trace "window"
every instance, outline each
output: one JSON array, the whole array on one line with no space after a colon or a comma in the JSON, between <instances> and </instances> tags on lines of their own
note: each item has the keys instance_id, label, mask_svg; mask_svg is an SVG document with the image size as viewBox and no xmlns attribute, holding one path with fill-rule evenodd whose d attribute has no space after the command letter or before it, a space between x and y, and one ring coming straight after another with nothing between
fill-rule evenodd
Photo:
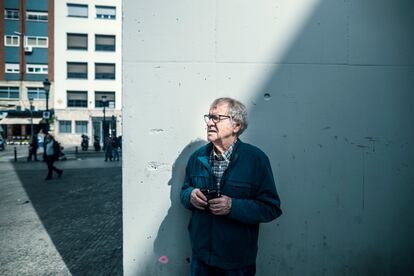
<instances>
[{"instance_id":1,"label":"window","mask_svg":"<svg viewBox=\"0 0 414 276\"><path fill-rule=\"evenodd\" d=\"M96 108L103 107L103 100L102 102L103 97L106 97L106 102L105 106L111 108L115 108L115 92L96 91L95 94L95 106Z\"/></svg>"},{"instance_id":2,"label":"window","mask_svg":"<svg viewBox=\"0 0 414 276\"><path fill-rule=\"evenodd\" d=\"M46 93L43 87L28 87L28 98L37 99L46 99Z\"/></svg>"},{"instance_id":3,"label":"window","mask_svg":"<svg viewBox=\"0 0 414 276\"><path fill-rule=\"evenodd\" d=\"M19 99L20 96L19 87L0 87L0 99Z\"/></svg>"},{"instance_id":4,"label":"window","mask_svg":"<svg viewBox=\"0 0 414 276\"><path fill-rule=\"evenodd\" d=\"M67 106L70 107L86 107L88 106L87 97L87 91L67 91Z\"/></svg>"},{"instance_id":5,"label":"window","mask_svg":"<svg viewBox=\"0 0 414 276\"><path fill-rule=\"evenodd\" d=\"M115 36L113 35L95 35L95 50L98 51L115 51Z\"/></svg>"},{"instance_id":6,"label":"window","mask_svg":"<svg viewBox=\"0 0 414 276\"><path fill-rule=\"evenodd\" d=\"M63 121L59 121L59 132L62 133L69 133L73 132L71 130L71 121L65 121L61 120Z\"/></svg>"},{"instance_id":7,"label":"window","mask_svg":"<svg viewBox=\"0 0 414 276\"><path fill-rule=\"evenodd\" d=\"M46 12L28 11L26 11L26 17L27 21L32 21L47 22L48 20L48 13Z\"/></svg>"},{"instance_id":8,"label":"window","mask_svg":"<svg viewBox=\"0 0 414 276\"><path fill-rule=\"evenodd\" d=\"M72 49L87 50L88 46L88 35L86 34L80 34L68 33L67 36L67 49Z\"/></svg>"},{"instance_id":9,"label":"window","mask_svg":"<svg viewBox=\"0 0 414 276\"><path fill-rule=\"evenodd\" d=\"M75 132L81 134L87 134L88 132L88 121L75 121Z\"/></svg>"},{"instance_id":10,"label":"window","mask_svg":"<svg viewBox=\"0 0 414 276\"><path fill-rule=\"evenodd\" d=\"M105 63L95 63L95 79L115 79L115 64Z\"/></svg>"},{"instance_id":11,"label":"window","mask_svg":"<svg viewBox=\"0 0 414 276\"><path fill-rule=\"evenodd\" d=\"M20 73L20 64L16 63L6 63L5 66L5 73Z\"/></svg>"},{"instance_id":12,"label":"window","mask_svg":"<svg viewBox=\"0 0 414 276\"><path fill-rule=\"evenodd\" d=\"M88 75L87 68L87 63L73 62L68 62L67 65L67 78L86 79L87 79Z\"/></svg>"},{"instance_id":13,"label":"window","mask_svg":"<svg viewBox=\"0 0 414 276\"><path fill-rule=\"evenodd\" d=\"M100 19L115 19L116 17L116 8L111 6L96 6L96 17Z\"/></svg>"},{"instance_id":14,"label":"window","mask_svg":"<svg viewBox=\"0 0 414 276\"><path fill-rule=\"evenodd\" d=\"M71 17L80 17L87 18L88 16L88 7L87 5L71 4L67 4L68 10L68 16Z\"/></svg>"},{"instance_id":15,"label":"window","mask_svg":"<svg viewBox=\"0 0 414 276\"><path fill-rule=\"evenodd\" d=\"M11 9L5 9L4 12L4 19L17 20L19 19L19 10Z\"/></svg>"},{"instance_id":16,"label":"window","mask_svg":"<svg viewBox=\"0 0 414 276\"><path fill-rule=\"evenodd\" d=\"M47 74L48 72L48 65L42 64L27 64L26 67L26 72L30 74Z\"/></svg>"},{"instance_id":17,"label":"window","mask_svg":"<svg viewBox=\"0 0 414 276\"><path fill-rule=\"evenodd\" d=\"M5 35L4 42L6 47L7 46L11 46L16 47L20 46L20 36L16 35Z\"/></svg>"},{"instance_id":18,"label":"window","mask_svg":"<svg viewBox=\"0 0 414 276\"><path fill-rule=\"evenodd\" d=\"M25 46L29 46L43 48L47 48L48 46L48 37L32 36L26 36L25 39Z\"/></svg>"}]
</instances>

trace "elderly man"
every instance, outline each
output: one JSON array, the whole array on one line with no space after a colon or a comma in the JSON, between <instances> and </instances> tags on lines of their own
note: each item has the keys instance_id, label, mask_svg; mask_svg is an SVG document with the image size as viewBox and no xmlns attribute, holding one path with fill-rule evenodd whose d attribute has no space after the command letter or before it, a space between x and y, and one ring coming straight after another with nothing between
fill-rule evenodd
<instances>
[{"instance_id":1,"label":"elderly man","mask_svg":"<svg viewBox=\"0 0 414 276\"><path fill-rule=\"evenodd\" d=\"M258 247L259 224L263 222L269 222L281 215L280 203L268 157L258 148L243 142L238 138L247 127L247 112L245 106L238 101L230 98L219 98L212 103L208 115L204 116L207 126L207 138L210 143L193 153L189 160L186 170L186 174L180 197L184 206L192 211L192 215L189 225L189 229L193 255L191 263L191 275L195 276L212 275L255 275L256 267L255 263Z\"/></svg>"}]
</instances>

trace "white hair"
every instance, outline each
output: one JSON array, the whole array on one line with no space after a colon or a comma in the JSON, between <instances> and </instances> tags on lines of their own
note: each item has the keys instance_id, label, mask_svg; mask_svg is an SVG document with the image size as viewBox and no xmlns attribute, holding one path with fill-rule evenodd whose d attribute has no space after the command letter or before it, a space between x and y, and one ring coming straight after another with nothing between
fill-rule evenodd
<instances>
[{"instance_id":1,"label":"white hair","mask_svg":"<svg viewBox=\"0 0 414 276\"><path fill-rule=\"evenodd\" d=\"M240 129L238 133L237 132L237 136L239 136L246 130L248 125L247 116L247 110L244 104L234 99L226 97L222 97L215 100L213 102L210 107L210 109L212 109L216 108L219 104L226 103L228 104L228 115L232 121L238 124L240 124Z\"/></svg>"}]
</instances>

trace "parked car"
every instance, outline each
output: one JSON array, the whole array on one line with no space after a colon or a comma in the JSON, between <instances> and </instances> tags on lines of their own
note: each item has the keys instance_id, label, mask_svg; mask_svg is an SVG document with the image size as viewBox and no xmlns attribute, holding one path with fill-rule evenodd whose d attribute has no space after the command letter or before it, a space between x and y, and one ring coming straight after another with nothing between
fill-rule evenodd
<instances>
[{"instance_id":1,"label":"parked car","mask_svg":"<svg viewBox=\"0 0 414 276\"><path fill-rule=\"evenodd\" d=\"M6 144L5 140L1 137L0 138L0 150L5 150L5 144Z\"/></svg>"}]
</instances>

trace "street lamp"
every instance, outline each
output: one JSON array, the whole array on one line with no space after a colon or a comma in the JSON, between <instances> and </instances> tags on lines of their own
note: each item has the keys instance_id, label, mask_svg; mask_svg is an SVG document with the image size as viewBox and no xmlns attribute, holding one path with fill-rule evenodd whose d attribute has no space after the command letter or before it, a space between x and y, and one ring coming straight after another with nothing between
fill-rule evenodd
<instances>
[{"instance_id":1,"label":"street lamp","mask_svg":"<svg viewBox=\"0 0 414 276\"><path fill-rule=\"evenodd\" d=\"M105 111L107 99L106 99L107 97L102 95L101 100L103 107L103 149L107 148L106 147L105 141L106 135L106 124Z\"/></svg>"},{"instance_id":2,"label":"street lamp","mask_svg":"<svg viewBox=\"0 0 414 276\"><path fill-rule=\"evenodd\" d=\"M43 82L44 89L46 94L46 111L49 111L48 105L49 99L49 93L51 84L49 80L48 79L47 77Z\"/></svg>"},{"instance_id":3,"label":"street lamp","mask_svg":"<svg viewBox=\"0 0 414 276\"><path fill-rule=\"evenodd\" d=\"M29 97L30 108L31 124L31 141L33 142L34 135L33 120L33 108L32 104L33 102L33 98L31 97Z\"/></svg>"},{"instance_id":4,"label":"street lamp","mask_svg":"<svg viewBox=\"0 0 414 276\"><path fill-rule=\"evenodd\" d=\"M112 115L111 118L111 133L113 137L116 137L116 119L115 115Z\"/></svg>"},{"instance_id":5,"label":"street lamp","mask_svg":"<svg viewBox=\"0 0 414 276\"><path fill-rule=\"evenodd\" d=\"M48 106L49 98L49 93L51 84L47 77L43 82L44 89L46 96L46 112L50 111L49 110ZM46 132L50 131L49 130L49 118L47 118L46 121Z\"/></svg>"}]
</instances>

